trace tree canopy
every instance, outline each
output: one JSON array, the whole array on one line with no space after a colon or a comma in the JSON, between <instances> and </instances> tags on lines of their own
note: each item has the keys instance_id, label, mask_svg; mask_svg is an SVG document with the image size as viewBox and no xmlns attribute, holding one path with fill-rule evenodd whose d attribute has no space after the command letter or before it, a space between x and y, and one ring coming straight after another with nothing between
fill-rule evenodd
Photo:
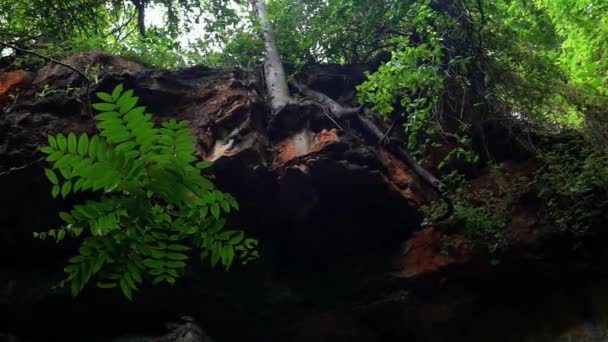
<instances>
[{"instance_id":1,"label":"tree canopy","mask_svg":"<svg viewBox=\"0 0 608 342\"><path fill-rule=\"evenodd\" d=\"M601 113L608 87L605 52L608 33L607 4L599 0L524 1L520 0L408 0L404 1L384 0L267 0L268 15L276 29L282 60L295 73L306 63L365 63L382 53L391 53L391 59L359 89L359 100L373 104L379 113L390 112L400 106L422 115L417 109L445 105L448 98L458 99L459 104L478 108L483 102L485 111L504 111L535 120L535 124L565 127L579 126L586 120L601 125L603 121ZM260 62L263 54L263 42L248 1L208 0L87 0L47 1L1 0L0 5L0 40L26 48L34 48L55 56L93 48L101 48L114 53L134 56L159 67L174 67L202 63L214 65L250 67Z\"/></svg>"}]
</instances>

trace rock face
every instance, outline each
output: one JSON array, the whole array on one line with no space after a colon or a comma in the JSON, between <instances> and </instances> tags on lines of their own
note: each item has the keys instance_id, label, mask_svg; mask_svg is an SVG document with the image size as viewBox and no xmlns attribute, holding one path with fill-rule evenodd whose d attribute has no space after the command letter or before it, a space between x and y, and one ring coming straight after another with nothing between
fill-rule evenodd
<instances>
[{"instance_id":1,"label":"rock face","mask_svg":"<svg viewBox=\"0 0 608 342\"><path fill-rule=\"evenodd\" d=\"M53 243L32 240L32 232L57 226L56 212L72 203L51 199L50 190L42 169L45 165L38 147L45 142L47 133L94 132L85 86L74 72L52 64L35 73L20 71L0 72L0 281L0 332L29 341L110 341L121 335L162 336L163 323L187 314L195 319L176 326L173 333L152 341L210 341L196 321L217 341L446 341L463 332L468 338L461 341L487 341L485 329L474 329L488 316L501 321L503 312L525 312L534 296L546 297L545 307L551 307L553 294L566 287L579 294L588 292L587 281L572 283L539 274L534 266L520 267L515 263L496 265L473 259L463 246L462 237L452 236L451 250L441 251L442 233L431 228L420 230L419 206L433 198L431 192L394 155L347 128L339 127L316 106L300 106L271 121L258 80L251 75L235 69L211 69L200 66L174 71L149 70L132 61L96 51L73 56L65 62L94 72L97 80L90 92L111 90L118 82L133 90L159 121L172 118L189 120L198 138L199 158L213 161L217 185L237 198L242 209L232 220L260 240L261 259L254 264L235 268L229 274L194 264L175 287L144 288L130 304L117 293L88 288L77 300L69 297L65 289L52 287L61 279L62 263L75 246L66 243L59 248ZM335 86L330 94L337 99L353 98L353 80L339 85L329 78L310 77L325 87ZM571 319L564 323L564 329L582 329L597 324L588 319ZM489 340L518 340L520 335L502 334ZM529 336L537 336L531 323Z\"/></svg>"}]
</instances>

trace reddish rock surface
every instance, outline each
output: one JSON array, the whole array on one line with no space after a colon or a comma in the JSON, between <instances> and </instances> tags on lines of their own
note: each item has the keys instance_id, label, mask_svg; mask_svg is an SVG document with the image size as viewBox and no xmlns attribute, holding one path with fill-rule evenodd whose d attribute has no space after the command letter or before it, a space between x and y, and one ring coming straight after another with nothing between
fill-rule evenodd
<instances>
[{"instance_id":1,"label":"reddish rock surface","mask_svg":"<svg viewBox=\"0 0 608 342\"><path fill-rule=\"evenodd\" d=\"M0 73L0 99L8 97L7 95L13 90L20 87L27 87L32 81L31 74L25 71L21 70L17 70L13 71L9 71L4 73Z\"/></svg>"},{"instance_id":2,"label":"reddish rock surface","mask_svg":"<svg viewBox=\"0 0 608 342\"><path fill-rule=\"evenodd\" d=\"M445 267L470 261L472 257L470 252L465 243L464 238L461 234L448 235L438 232L434 226L429 226L412 234L413 235L404 245L402 258L400 264L399 276L408 278L442 270Z\"/></svg>"}]
</instances>

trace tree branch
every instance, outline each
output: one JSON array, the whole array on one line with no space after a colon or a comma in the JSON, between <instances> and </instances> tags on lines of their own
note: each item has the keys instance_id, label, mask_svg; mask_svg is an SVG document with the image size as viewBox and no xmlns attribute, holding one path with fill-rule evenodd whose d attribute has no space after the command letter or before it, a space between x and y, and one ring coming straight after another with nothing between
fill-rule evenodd
<instances>
[{"instance_id":1,"label":"tree branch","mask_svg":"<svg viewBox=\"0 0 608 342\"><path fill-rule=\"evenodd\" d=\"M0 41L0 46L8 47L17 51L36 56L43 59L62 66L67 68L75 72L84 79L86 86L86 105L88 113L92 119L95 126L95 119L92 110L90 98L90 86L91 82L86 75L81 71L70 65L49 57L30 50L24 49L8 43Z\"/></svg>"},{"instance_id":2,"label":"tree branch","mask_svg":"<svg viewBox=\"0 0 608 342\"><path fill-rule=\"evenodd\" d=\"M367 133L376 138L379 144L383 145L400 159L424 181L434 189L446 203L447 207L446 213L439 218L438 221L443 220L452 215L453 209L453 205L448 195L447 186L423 167L419 165L407 150L403 146L391 143L386 139L385 134L366 114L371 114L368 109L362 110L362 107L346 108L341 105L326 95L316 91L296 81L290 83L300 92L304 95L320 103L325 106L339 119L343 119L355 115Z\"/></svg>"}]
</instances>

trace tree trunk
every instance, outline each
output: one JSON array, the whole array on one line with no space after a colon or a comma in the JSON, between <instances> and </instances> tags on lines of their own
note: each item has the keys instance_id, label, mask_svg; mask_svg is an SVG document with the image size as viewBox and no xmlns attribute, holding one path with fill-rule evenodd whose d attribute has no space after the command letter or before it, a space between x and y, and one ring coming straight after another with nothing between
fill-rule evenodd
<instances>
[{"instance_id":1,"label":"tree trunk","mask_svg":"<svg viewBox=\"0 0 608 342\"><path fill-rule=\"evenodd\" d=\"M279 52L276 40L276 34L273 26L267 16L267 12L264 0L249 0L258 17L263 33L265 51L264 70L265 82L270 99L270 103L273 113L277 113L281 109L288 103L290 97L286 74L284 68Z\"/></svg>"},{"instance_id":2,"label":"tree trunk","mask_svg":"<svg viewBox=\"0 0 608 342\"><path fill-rule=\"evenodd\" d=\"M137 12L137 25L139 33L142 37L145 36L146 32L145 25L145 1L143 0L132 0L132 1L136 8Z\"/></svg>"}]
</instances>

